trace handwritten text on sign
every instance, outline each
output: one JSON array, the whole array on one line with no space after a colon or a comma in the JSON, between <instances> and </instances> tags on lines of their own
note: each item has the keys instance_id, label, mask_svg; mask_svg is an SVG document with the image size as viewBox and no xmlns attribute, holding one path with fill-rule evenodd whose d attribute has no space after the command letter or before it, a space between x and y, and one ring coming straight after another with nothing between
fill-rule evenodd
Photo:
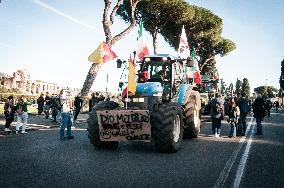
<instances>
[{"instance_id":1,"label":"handwritten text on sign","mask_svg":"<svg viewBox=\"0 0 284 188\"><path fill-rule=\"evenodd\" d=\"M150 116L149 111L145 110L110 110L106 111L97 111L98 122L99 126L100 134L100 141L123 141L130 140L149 141L150 143L151 135Z\"/></svg>"}]
</instances>

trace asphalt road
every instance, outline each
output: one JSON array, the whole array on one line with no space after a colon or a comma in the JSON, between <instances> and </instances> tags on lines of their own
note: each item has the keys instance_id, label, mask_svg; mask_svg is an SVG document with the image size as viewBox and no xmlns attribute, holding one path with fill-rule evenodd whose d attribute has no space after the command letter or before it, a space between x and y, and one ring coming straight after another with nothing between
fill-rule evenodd
<instances>
[{"instance_id":1,"label":"asphalt road","mask_svg":"<svg viewBox=\"0 0 284 188\"><path fill-rule=\"evenodd\" d=\"M151 143L131 142L121 142L117 148L108 150L94 148L88 141L85 122L74 126L78 129L73 130L75 140L59 141L59 128L45 128L29 132L23 135L0 135L0 187L108 187L173 187L177 188L184 187L283 187L284 183L284 122L284 114L278 114L272 113L271 117L264 120L263 136L253 136L255 125L253 120L248 119L251 125L246 137L228 138L229 126L225 121L221 129L221 138L215 138L211 136L211 122L203 122L200 138L184 141L179 152L172 154L159 153ZM32 117L29 122L36 126L40 122L32 122ZM48 121L42 120L42 125Z\"/></svg>"}]
</instances>

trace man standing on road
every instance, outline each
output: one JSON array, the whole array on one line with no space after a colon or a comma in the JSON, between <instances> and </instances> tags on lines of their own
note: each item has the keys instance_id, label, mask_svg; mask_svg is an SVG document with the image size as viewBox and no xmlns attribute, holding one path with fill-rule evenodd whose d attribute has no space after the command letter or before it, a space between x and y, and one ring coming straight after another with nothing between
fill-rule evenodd
<instances>
[{"instance_id":1,"label":"man standing on road","mask_svg":"<svg viewBox=\"0 0 284 188\"><path fill-rule=\"evenodd\" d=\"M60 101L59 96L53 95L52 98L51 108L52 110L52 116L53 120L50 122L56 122L56 118L58 114L61 109Z\"/></svg>"},{"instance_id":2,"label":"man standing on road","mask_svg":"<svg viewBox=\"0 0 284 188\"><path fill-rule=\"evenodd\" d=\"M257 131L255 135L262 135L262 127L261 122L265 116L265 101L261 96L260 94L255 100L253 104L252 105L253 108L254 118L256 118L257 127Z\"/></svg>"},{"instance_id":3,"label":"man standing on road","mask_svg":"<svg viewBox=\"0 0 284 188\"><path fill-rule=\"evenodd\" d=\"M9 96L6 102L5 103L4 108L4 112L6 120L5 127L5 132L11 132L11 130L9 128L14 119L15 109L13 96Z\"/></svg>"},{"instance_id":4,"label":"man standing on road","mask_svg":"<svg viewBox=\"0 0 284 188\"><path fill-rule=\"evenodd\" d=\"M75 108L74 121L76 121L82 107L83 101L81 98L80 94L78 94L75 98L74 104Z\"/></svg>"},{"instance_id":5,"label":"man standing on road","mask_svg":"<svg viewBox=\"0 0 284 188\"><path fill-rule=\"evenodd\" d=\"M71 96L70 91L66 90L62 90L60 93L61 113L61 118L60 135L60 140L68 139L72 139L75 137L71 135L71 133L72 119L71 121L72 115L71 111L72 105ZM66 126L67 128L67 137L64 136L65 128Z\"/></svg>"},{"instance_id":6,"label":"man standing on road","mask_svg":"<svg viewBox=\"0 0 284 188\"><path fill-rule=\"evenodd\" d=\"M267 112L267 117L271 117L270 116L271 109L273 104L272 103L270 100L271 99L267 99L265 104L265 108Z\"/></svg>"},{"instance_id":7,"label":"man standing on road","mask_svg":"<svg viewBox=\"0 0 284 188\"><path fill-rule=\"evenodd\" d=\"M95 92L97 93L92 93L91 98L89 101L89 112L91 112L93 108L99 101L99 92Z\"/></svg>"},{"instance_id":8,"label":"man standing on road","mask_svg":"<svg viewBox=\"0 0 284 188\"><path fill-rule=\"evenodd\" d=\"M240 110L240 115L238 131L238 135L240 135L244 136L245 134L247 125L246 124L246 119L247 115L249 112L249 101L246 97L246 94L244 92L240 95L242 96L238 99L237 104Z\"/></svg>"},{"instance_id":9,"label":"man standing on road","mask_svg":"<svg viewBox=\"0 0 284 188\"><path fill-rule=\"evenodd\" d=\"M209 104L210 108L210 112L212 123L212 130L213 134L215 137L219 137L220 135L221 120L224 118L224 103L222 99L221 99L219 94L217 92L215 95L215 98L212 99Z\"/></svg>"},{"instance_id":10,"label":"man standing on road","mask_svg":"<svg viewBox=\"0 0 284 188\"><path fill-rule=\"evenodd\" d=\"M51 102L51 97L49 96L49 92L46 92L45 103L44 109L46 117L45 115L46 120L47 119L49 118L50 112L50 108L52 101Z\"/></svg>"},{"instance_id":11,"label":"man standing on road","mask_svg":"<svg viewBox=\"0 0 284 188\"><path fill-rule=\"evenodd\" d=\"M44 96L43 98L44 94L42 93L41 93L39 98L37 99L38 111L38 115L41 115L43 111L44 105Z\"/></svg>"},{"instance_id":12,"label":"man standing on road","mask_svg":"<svg viewBox=\"0 0 284 188\"><path fill-rule=\"evenodd\" d=\"M279 103L278 99L277 101L274 102L275 110L276 108L276 113L278 113Z\"/></svg>"},{"instance_id":13,"label":"man standing on road","mask_svg":"<svg viewBox=\"0 0 284 188\"><path fill-rule=\"evenodd\" d=\"M19 130L22 119L23 121L22 129L21 133L23 134L28 132L25 131L27 127L25 126L27 126L28 114L28 110L27 106L28 106L26 97L25 96L21 96L18 101L18 103L17 103L15 108L17 116L16 133L16 134L20 133Z\"/></svg>"}]
</instances>

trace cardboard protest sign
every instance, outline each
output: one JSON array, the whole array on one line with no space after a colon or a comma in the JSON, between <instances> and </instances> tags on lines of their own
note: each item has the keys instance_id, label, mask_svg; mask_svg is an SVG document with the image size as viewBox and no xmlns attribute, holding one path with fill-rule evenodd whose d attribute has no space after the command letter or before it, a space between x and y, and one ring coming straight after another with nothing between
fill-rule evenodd
<instances>
[{"instance_id":1,"label":"cardboard protest sign","mask_svg":"<svg viewBox=\"0 0 284 188\"><path fill-rule=\"evenodd\" d=\"M150 142L151 138L151 134L150 115L148 110L109 110L107 111L97 111L98 122L99 126L100 138L101 141L125 141L129 140L136 141L143 141Z\"/></svg>"}]
</instances>

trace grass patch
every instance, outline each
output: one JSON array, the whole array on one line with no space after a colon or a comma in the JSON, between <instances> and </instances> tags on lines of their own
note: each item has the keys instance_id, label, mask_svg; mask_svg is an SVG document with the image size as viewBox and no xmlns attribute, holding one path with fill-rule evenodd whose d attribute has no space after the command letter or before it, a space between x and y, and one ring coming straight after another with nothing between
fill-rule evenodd
<instances>
[{"instance_id":1,"label":"grass patch","mask_svg":"<svg viewBox=\"0 0 284 188\"><path fill-rule=\"evenodd\" d=\"M31 105L29 105L28 108L28 113L31 114L37 114L38 111L37 108L36 108ZM0 114L4 114L4 104L0 104Z\"/></svg>"}]
</instances>

